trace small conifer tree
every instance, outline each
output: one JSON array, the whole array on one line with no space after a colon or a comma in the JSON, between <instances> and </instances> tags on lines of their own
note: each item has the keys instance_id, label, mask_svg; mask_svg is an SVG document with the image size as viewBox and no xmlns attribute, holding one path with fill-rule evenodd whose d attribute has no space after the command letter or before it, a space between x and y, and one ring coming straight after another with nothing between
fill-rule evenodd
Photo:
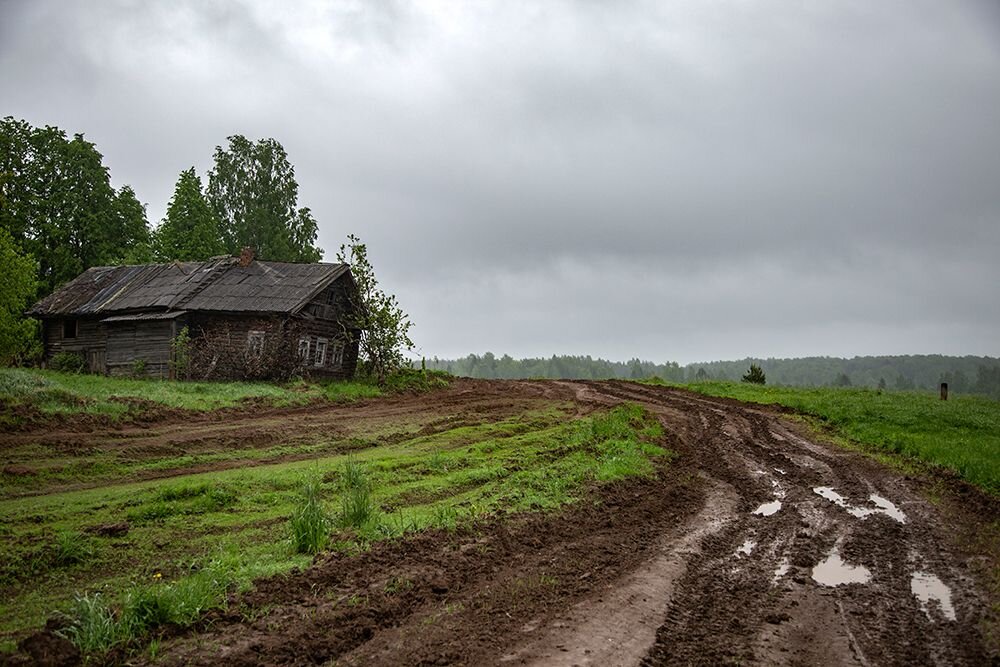
<instances>
[{"instance_id":1,"label":"small conifer tree","mask_svg":"<svg viewBox=\"0 0 1000 667\"><path fill-rule=\"evenodd\" d=\"M748 372L742 376L742 382L755 384L766 385L766 377L761 367L757 364L751 362Z\"/></svg>"}]
</instances>

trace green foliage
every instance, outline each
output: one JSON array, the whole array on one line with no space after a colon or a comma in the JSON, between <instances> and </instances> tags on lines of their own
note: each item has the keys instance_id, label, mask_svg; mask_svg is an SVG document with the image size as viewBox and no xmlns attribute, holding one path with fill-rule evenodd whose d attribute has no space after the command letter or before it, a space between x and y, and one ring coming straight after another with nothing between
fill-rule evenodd
<instances>
[{"instance_id":1,"label":"green foliage","mask_svg":"<svg viewBox=\"0 0 1000 667\"><path fill-rule=\"evenodd\" d=\"M368 259L366 246L354 235L349 235L347 244L342 245L337 255L338 261L350 264L357 291L351 298L353 302L353 321L346 322L348 337L358 330L361 372L377 379L380 383L384 383L386 378L404 366L403 352L412 350L414 345L408 334L413 324L400 307L394 295L388 294L380 288L372 266Z\"/></svg>"},{"instance_id":2,"label":"green foliage","mask_svg":"<svg viewBox=\"0 0 1000 667\"><path fill-rule=\"evenodd\" d=\"M214 156L215 164L209 175L207 198L220 223L224 241L230 254L237 254L245 247L253 248L260 259L295 262L316 262L322 258L322 252L316 245L317 225L309 209L297 207L298 187L292 166L282 145L274 139L262 139L254 143L241 135L228 136L228 148L216 147Z\"/></svg>"},{"instance_id":3,"label":"green foliage","mask_svg":"<svg viewBox=\"0 0 1000 667\"><path fill-rule=\"evenodd\" d=\"M81 532L69 530L63 530L56 533L54 561L57 565L70 565L85 562L93 555L93 549L89 539Z\"/></svg>"},{"instance_id":4,"label":"green foliage","mask_svg":"<svg viewBox=\"0 0 1000 667\"><path fill-rule=\"evenodd\" d=\"M181 172L176 184L174 194L168 206L166 216L154 234L154 246L156 257L161 261L199 261L225 254L226 250L219 219L203 194L201 179L196 175L194 167Z\"/></svg>"},{"instance_id":5,"label":"green foliage","mask_svg":"<svg viewBox=\"0 0 1000 667\"><path fill-rule=\"evenodd\" d=\"M292 545L296 553L309 554L316 554L326 546L329 538L330 522L322 505L321 494L321 480L319 476L312 476L303 484L302 495L292 515L290 524L292 539Z\"/></svg>"},{"instance_id":6,"label":"green foliage","mask_svg":"<svg viewBox=\"0 0 1000 667\"><path fill-rule=\"evenodd\" d=\"M844 375L852 386L879 387L888 390L911 391L916 390L937 391L939 382L948 382L950 391L957 394L978 393L1000 397L1000 359L990 357L929 355L858 356L848 359L829 357L811 357L791 359L747 359L736 361L720 361L692 364L686 367L685 377L679 378L664 376L667 380L676 381L698 379L695 374L703 367L710 379L738 381L750 362L767 367L767 377L769 385L808 386L844 386Z\"/></svg>"},{"instance_id":7,"label":"green foliage","mask_svg":"<svg viewBox=\"0 0 1000 667\"><path fill-rule=\"evenodd\" d=\"M125 592L119 604L114 606L99 593L76 596L68 614L70 625L63 632L88 657L98 657L119 646L132 646L158 627L169 624L187 627L212 608L222 606L238 575L234 562L226 559L214 559L198 572L177 582L163 582L157 576L153 584L136 584Z\"/></svg>"},{"instance_id":8,"label":"green foliage","mask_svg":"<svg viewBox=\"0 0 1000 667\"><path fill-rule=\"evenodd\" d=\"M140 378L145 377L147 369L147 361L144 359L134 359L131 365L131 373L133 377Z\"/></svg>"},{"instance_id":9,"label":"green foliage","mask_svg":"<svg viewBox=\"0 0 1000 667\"><path fill-rule=\"evenodd\" d=\"M112 610L99 593L77 596L68 614L72 621L71 625L64 631L67 637L85 654L103 653L109 651L120 639L120 628Z\"/></svg>"},{"instance_id":10,"label":"green foliage","mask_svg":"<svg viewBox=\"0 0 1000 667\"><path fill-rule=\"evenodd\" d=\"M766 384L766 377L761 367L757 364L751 363L748 371L741 377L741 382L762 385Z\"/></svg>"},{"instance_id":11,"label":"green foliage","mask_svg":"<svg viewBox=\"0 0 1000 667\"><path fill-rule=\"evenodd\" d=\"M108 170L94 144L85 140L81 133L69 138L63 130L51 126L36 128L24 121L6 117L0 123L0 167L2 195L0 202L0 227L6 229L23 250L37 261L37 280L40 295L45 295L90 267L117 263L131 255L142 255L149 244L149 232L144 209L127 185L117 192L111 185Z\"/></svg>"},{"instance_id":12,"label":"green foliage","mask_svg":"<svg viewBox=\"0 0 1000 667\"><path fill-rule=\"evenodd\" d=\"M360 530L370 527L377 521L379 513L378 507L373 498L372 483L363 465L354 461L347 461L344 466L340 481L341 507L337 520L338 525L344 528L354 528Z\"/></svg>"},{"instance_id":13,"label":"green foliage","mask_svg":"<svg viewBox=\"0 0 1000 667\"><path fill-rule=\"evenodd\" d=\"M40 354L40 346L37 335L38 326L35 322L22 316L36 292L36 283L35 279L36 265L31 257L22 253L7 229L0 226L0 264L3 268L3 275L0 281L0 365L9 365L22 363Z\"/></svg>"},{"instance_id":14,"label":"green foliage","mask_svg":"<svg viewBox=\"0 0 1000 667\"><path fill-rule=\"evenodd\" d=\"M191 365L191 353L192 343L189 328L185 326L171 339L170 346L170 350L169 367L175 379L187 379L190 377Z\"/></svg>"},{"instance_id":15,"label":"green foliage","mask_svg":"<svg viewBox=\"0 0 1000 667\"><path fill-rule=\"evenodd\" d=\"M634 359L628 362L616 362L584 356L557 355L547 358L535 358L515 359L506 354L498 357L489 351L482 355L472 354L460 359L443 360L436 357L425 362L427 368L459 376L486 379L519 379L536 378L567 379L629 379L633 377L643 378L657 376L672 381L683 381L685 372L677 363L671 362L662 364Z\"/></svg>"},{"instance_id":16,"label":"green foliage","mask_svg":"<svg viewBox=\"0 0 1000 667\"><path fill-rule=\"evenodd\" d=\"M82 354L75 352L63 351L53 355L48 364L52 370L59 372L74 373L81 373L87 368L87 364L86 360Z\"/></svg>"}]
</instances>

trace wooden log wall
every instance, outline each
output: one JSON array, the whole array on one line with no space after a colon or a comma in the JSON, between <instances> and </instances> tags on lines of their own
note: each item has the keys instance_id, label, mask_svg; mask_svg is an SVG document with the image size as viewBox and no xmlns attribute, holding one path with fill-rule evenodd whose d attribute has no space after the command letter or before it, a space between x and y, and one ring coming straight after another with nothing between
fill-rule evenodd
<instances>
[{"instance_id":1,"label":"wooden log wall","mask_svg":"<svg viewBox=\"0 0 1000 667\"><path fill-rule=\"evenodd\" d=\"M108 374L118 376L139 376L165 378L169 376L170 345L172 337L172 322L164 320L116 322L107 324L107 353L106 362Z\"/></svg>"}]
</instances>

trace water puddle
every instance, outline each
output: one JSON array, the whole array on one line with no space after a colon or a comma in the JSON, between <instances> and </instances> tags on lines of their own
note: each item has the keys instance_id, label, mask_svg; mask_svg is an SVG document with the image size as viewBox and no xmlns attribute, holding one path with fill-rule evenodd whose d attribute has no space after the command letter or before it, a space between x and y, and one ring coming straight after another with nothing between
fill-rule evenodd
<instances>
[{"instance_id":1,"label":"water puddle","mask_svg":"<svg viewBox=\"0 0 1000 667\"><path fill-rule=\"evenodd\" d=\"M753 515L767 516L771 516L781 509L782 505L781 500L776 500L761 504L757 509L752 512Z\"/></svg>"},{"instance_id":2,"label":"water puddle","mask_svg":"<svg viewBox=\"0 0 1000 667\"><path fill-rule=\"evenodd\" d=\"M788 557L786 555L780 562L778 566L774 571L773 581L777 582L779 579L789 572L790 568L790 562Z\"/></svg>"},{"instance_id":3,"label":"water puddle","mask_svg":"<svg viewBox=\"0 0 1000 667\"><path fill-rule=\"evenodd\" d=\"M838 493L831 487L814 487L813 492L845 509L850 514L863 520L874 514L883 514L901 523L906 523L906 516L896 505L887 499L875 494L869 495L869 501L876 506L875 508L855 506L849 503L845 497Z\"/></svg>"},{"instance_id":4,"label":"water puddle","mask_svg":"<svg viewBox=\"0 0 1000 667\"><path fill-rule=\"evenodd\" d=\"M753 550L756 545L754 541L748 539L738 548L736 552L737 556L740 556L741 554L749 556Z\"/></svg>"},{"instance_id":5,"label":"water puddle","mask_svg":"<svg viewBox=\"0 0 1000 667\"><path fill-rule=\"evenodd\" d=\"M819 584L832 587L854 583L865 584L869 582L872 573L866 568L859 565L850 565L841 559L838 548L834 547L829 556L814 567L812 571L812 578Z\"/></svg>"},{"instance_id":6,"label":"water puddle","mask_svg":"<svg viewBox=\"0 0 1000 667\"><path fill-rule=\"evenodd\" d=\"M775 471L782 475L786 475L787 473L783 470L776 467L772 469L776 470Z\"/></svg>"},{"instance_id":7,"label":"water puddle","mask_svg":"<svg viewBox=\"0 0 1000 667\"><path fill-rule=\"evenodd\" d=\"M911 575L911 592L918 600L926 615L931 618L930 601L934 600L939 606L941 611L948 620L956 621L956 613L951 601L951 590L938 577L930 573L917 571Z\"/></svg>"}]
</instances>

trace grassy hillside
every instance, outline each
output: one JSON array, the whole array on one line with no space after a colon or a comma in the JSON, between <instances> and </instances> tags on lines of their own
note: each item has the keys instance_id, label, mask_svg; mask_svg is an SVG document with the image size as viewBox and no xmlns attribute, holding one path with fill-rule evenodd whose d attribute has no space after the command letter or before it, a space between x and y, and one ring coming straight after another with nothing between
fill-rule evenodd
<instances>
[{"instance_id":1,"label":"grassy hillside","mask_svg":"<svg viewBox=\"0 0 1000 667\"><path fill-rule=\"evenodd\" d=\"M733 398L744 401L781 405L815 416L841 436L875 454L897 455L953 471L964 479L993 494L1000 494L1000 402L982 397L958 396L942 402L936 395L910 392L880 392L876 390L844 388L798 388L763 386L744 383L702 382L683 386L688 389L708 395Z\"/></svg>"}]
</instances>

